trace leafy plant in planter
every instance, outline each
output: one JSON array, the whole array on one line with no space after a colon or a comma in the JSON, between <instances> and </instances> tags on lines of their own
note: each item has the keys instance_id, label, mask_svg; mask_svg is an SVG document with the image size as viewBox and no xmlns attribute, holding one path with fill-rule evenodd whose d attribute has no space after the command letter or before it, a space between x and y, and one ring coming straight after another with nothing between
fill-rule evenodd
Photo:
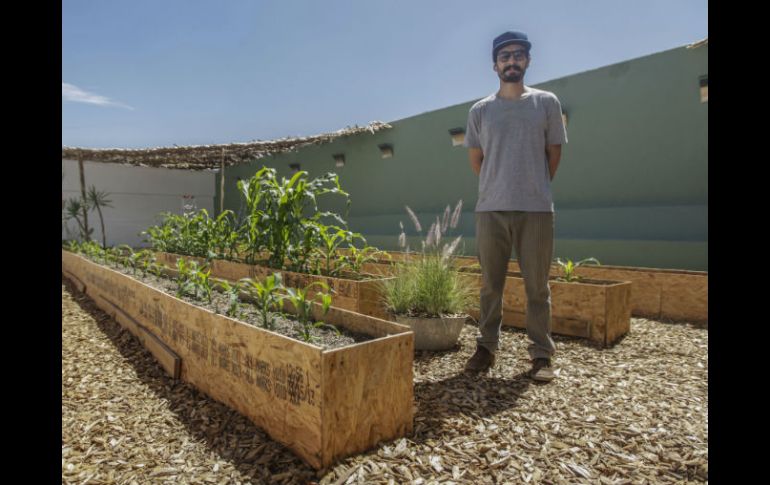
<instances>
[{"instance_id":1,"label":"leafy plant in planter","mask_svg":"<svg viewBox=\"0 0 770 485\"><path fill-rule=\"evenodd\" d=\"M475 305L478 297L478 289L456 269L454 258L454 254L461 240L460 235L450 243L440 245L442 237L459 222L459 209L455 209L456 217L449 218L449 212L445 211L444 222L438 219L432 224L425 239L422 243L422 251L417 256L395 264L394 278L381 283L383 298L386 307L399 323L410 325L415 333L415 349L434 350L443 350L453 347L457 341L467 315L466 311ZM414 223L417 230L421 232L421 225L415 214L411 210L407 210ZM405 235L402 230L401 241L405 247ZM457 207L461 207L461 200Z\"/></svg>"},{"instance_id":2,"label":"leafy plant in planter","mask_svg":"<svg viewBox=\"0 0 770 485\"><path fill-rule=\"evenodd\" d=\"M268 329L274 329L274 324L271 312L276 311L282 307L283 302L282 297L280 292L283 288L281 273L275 273L262 281L246 278L240 280L244 286L244 290L255 299L262 316L262 327Z\"/></svg>"},{"instance_id":3,"label":"leafy plant in planter","mask_svg":"<svg viewBox=\"0 0 770 485\"><path fill-rule=\"evenodd\" d=\"M574 263L571 259L562 260L561 258L556 258L555 261L559 266L563 272L563 276L558 279L568 282L579 281L581 278L575 274L575 269L583 265L589 264L602 265L596 258L590 257Z\"/></svg>"},{"instance_id":4,"label":"leafy plant in planter","mask_svg":"<svg viewBox=\"0 0 770 485\"><path fill-rule=\"evenodd\" d=\"M284 298L290 301L293 305L296 311L296 318L301 326L300 335L303 340L307 342L312 342L315 338L311 333L311 329L325 327L333 330L338 334L340 333L338 329L332 325L327 324L321 321L316 322L312 322L312 305L319 298L325 315L328 311L332 301L331 295L319 292L314 294L313 298L308 298L309 290L314 286L321 286L324 290L328 290L328 286L322 282L314 282L302 289L284 288L285 293Z\"/></svg>"},{"instance_id":5,"label":"leafy plant in planter","mask_svg":"<svg viewBox=\"0 0 770 485\"><path fill-rule=\"evenodd\" d=\"M197 299L201 299L205 298L211 304L211 293L212 289L210 281L210 275L211 271L206 265L199 267L197 262L193 261L188 262L181 258L177 260L177 267L178 275L176 281L178 286L177 291L177 296L182 296L186 295Z\"/></svg>"},{"instance_id":6,"label":"leafy plant in planter","mask_svg":"<svg viewBox=\"0 0 770 485\"><path fill-rule=\"evenodd\" d=\"M289 258L293 267L303 267L312 249L316 246L319 223L323 217L331 217L346 226L345 220L335 213L318 211L317 198L326 194L338 194L344 196L348 207L350 202L348 194L340 188L338 175L332 173L307 181L307 172L299 171L290 179L277 180L275 168L263 167L251 179L238 181L238 187L246 201L246 222L241 229L242 238L246 241L246 263L255 263L258 255L265 251L269 252L268 266L278 269L284 268L284 261Z\"/></svg>"},{"instance_id":7,"label":"leafy plant in planter","mask_svg":"<svg viewBox=\"0 0 770 485\"><path fill-rule=\"evenodd\" d=\"M241 289L241 283L235 283L231 284L225 280L218 283L219 288L228 296L228 305L225 314L230 317L234 318L238 318L240 314L239 310L240 304L239 296Z\"/></svg>"}]
</instances>

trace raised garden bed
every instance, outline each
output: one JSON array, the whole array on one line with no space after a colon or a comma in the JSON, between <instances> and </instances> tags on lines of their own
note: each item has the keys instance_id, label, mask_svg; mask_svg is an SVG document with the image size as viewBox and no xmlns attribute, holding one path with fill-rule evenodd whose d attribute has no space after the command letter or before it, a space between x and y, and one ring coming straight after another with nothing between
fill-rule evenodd
<instances>
[{"instance_id":1,"label":"raised garden bed","mask_svg":"<svg viewBox=\"0 0 770 485\"><path fill-rule=\"evenodd\" d=\"M599 266L585 265L576 270L579 276L593 279L617 281L628 281L632 283L631 306L632 316L704 324L708 323L708 272L683 270L603 265ZM368 263L363 266L363 270L370 273L386 275L390 273L390 263L383 260L376 263ZM470 266L479 264L476 256L457 256L454 261L461 266ZM394 262L409 257L404 252L388 252ZM508 262L508 271L520 273L520 267L516 259ZM561 274L558 265L552 265L550 274L555 277Z\"/></svg>"},{"instance_id":2,"label":"raised garden bed","mask_svg":"<svg viewBox=\"0 0 770 485\"><path fill-rule=\"evenodd\" d=\"M585 279L578 283L561 281L551 278L549 284L551 291L551 299L552 333L586 338L605 346L612 345L630 330L631 306L630 308L631 282L626 282ZM508 271L503 294L503 324L519 328L526 328L526 294L522 274ZM479 270L467 268L460 271L477 275L479 286L482 278ZM470 311L473 318L479 318L479 311Z\"/></svg>"},{"instance_id":3,"label":"raised garden bed","mask_svg":"<svg viewBox=\"0 0 770 485\"><path fill-rule=\"evenodd\" d=\"M371 335L372 340L330 350L300 341L215 313L172 296L124 274L62 250L62 272L109 314L139 338L170 375L190 383L206 394L242 413L276 440L284 444L314 468L323 468L346 456L367 450L379 442L405 436L413 430L413 334L408 327L334 307L324 316L319 305L313 307L317 318L355 333Z\"/></svg>"},{"instance_id":4,"label":"raised garden bed","mask_svg":"<svg viewBox=\"0 0 770 485\"><path fill-rule=\"evenodd\" d=\"M237 281L244 278L262 279L276 272L281 272L285 286L303 288L313 282L318 281L325 283L333 294L334 306L340 308L379 318L388 319L388 315L382 302L379 285L383 278L373 276L369 279L358 280L307 274L275 269L263 266L219 259L215 259L210 262L211 276L230 281ZM173 268L179 258L203 263L204 259L193 257L161 252L155 252L157 261Z\"/></svg>"}]
</instances>

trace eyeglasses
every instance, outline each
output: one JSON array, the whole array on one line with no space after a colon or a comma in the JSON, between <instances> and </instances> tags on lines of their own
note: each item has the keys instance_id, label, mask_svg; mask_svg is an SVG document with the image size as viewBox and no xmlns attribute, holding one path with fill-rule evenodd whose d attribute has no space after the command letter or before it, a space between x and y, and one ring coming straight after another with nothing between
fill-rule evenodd
<instances>
[{"instance_id":1,"label":"eyeglasses","mask_svg":"<svg viewBox=\"0 0 770 485\"><path fill-rule=\"evenodd\" d=\"M498 53L497 60L500 62L507 62L512 56L514 60L519 61L523 60L527 58L527 50L516 50L514 51L505 51Z\"/></svg>"}]
</instances>

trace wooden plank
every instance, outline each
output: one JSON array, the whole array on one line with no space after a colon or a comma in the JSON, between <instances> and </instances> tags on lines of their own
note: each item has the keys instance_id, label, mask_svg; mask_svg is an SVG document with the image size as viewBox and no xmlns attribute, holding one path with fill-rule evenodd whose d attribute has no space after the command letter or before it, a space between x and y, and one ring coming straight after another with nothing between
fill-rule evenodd
<instances>
[{"instance_id":1,"label":"wooden plank","mask_svg":"<svg viewBox=\"0 0 770 485\"><path fill-rule=\"evenodd\" d=\"M706 279L697 275L680 274L667 276L661 283L662 288L661 307L661 317L679 321L685 321L702 324L708 324L708 284Z\"/></svg>"},{"instance_id":2,"label":"wooden plank","mask_svg":"<svg viewBox=\"0 0 770 485\"><path fill-rule=\"evenodd\" d=\"M562 335L586 338L590 338L591 322L572 318L558 317L552 316L552 333ZM514 311L503 309L502 325L526 330L526 313L519 311ZM473 318L478 320L480 316L479 310L472 310L470 313Z\"/></svg>"},{"instance_id":3,"label":"wooden plank","mask_svg":"<svg viewBox=\"0 0 770 485\"><path fill-rule=\"evenodd\" d=\"M353 332L360 333L376 337L383 337L397 334L412 333L410 327L383 319L335 307L331 307L326 315L323 315L321 305L316 303L313 308L313 315L316 320L331 322L336 326L342 327ZM287 305L287 309L291 309L291 305Z\"/></svg>"},{"instance_id":4,"label":"wooden plank","mask_svg":"<svg viewBox=\"0 0 770 485\"><path fill-rule=\"evenodd\" d=\"M627 285L614 285L606 288L606 331L604 336L603 345L608 346L613 345L622 336L630 332L631 302L632 287Z\"/></svg>"},{"instance_id":5,"label":"wooden plank","mask_svg":"<svg viewBox=\"0 0 770 485\"><path fill-rule=\"evenodd\" d=\"M144 346L157 360L165 371L175 380L180 378L181 372L181 358L167 346L156 336L144 327L140 327L139 338Z\"/></svg>"},{"instance_id":6,"label":"wooden plank","mask_svg":"<svg viewBox=\"0 0 770 485\"><path fill-rule=\"evenodd\" d=\"M324 463L331 463L339 458L364 451L375 443L400 437L412 433L414 412L413 375L414 335L411 331L407 334L402 334L337 350L328 351L323 353L323 378L325 390L323 408L324 424L323 437Z\"/></svg>"}]
</instances>

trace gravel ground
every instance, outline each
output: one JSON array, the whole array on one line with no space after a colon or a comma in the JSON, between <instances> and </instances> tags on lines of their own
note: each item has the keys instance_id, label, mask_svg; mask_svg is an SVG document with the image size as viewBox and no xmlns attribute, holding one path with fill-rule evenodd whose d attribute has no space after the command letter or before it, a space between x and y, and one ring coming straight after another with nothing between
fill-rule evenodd
<instances>
[{"instance_id":1,"label":"gravel ground","mask_svg":"<svg viewBox=\"0 0 770 485\"><path fill-rule=\"evenodd\" d=\"M465 325L459 350L439 353L419 353L415 357L415 433L346 459L327 470L313 470L239 414L181 382L174 383L139 343L64 279L62 283L62 484L115 484L400 483L589 483L593 484L708 483L708 329L634 318L631 333L612 349L602 350L582 340L556 336L558 378L550 384L537 384L525 377L527 334L519 329L504 329L496 367L483 378L462 375L463 364L474 351L475 326Z\"/></svg>"}]
</instances>

